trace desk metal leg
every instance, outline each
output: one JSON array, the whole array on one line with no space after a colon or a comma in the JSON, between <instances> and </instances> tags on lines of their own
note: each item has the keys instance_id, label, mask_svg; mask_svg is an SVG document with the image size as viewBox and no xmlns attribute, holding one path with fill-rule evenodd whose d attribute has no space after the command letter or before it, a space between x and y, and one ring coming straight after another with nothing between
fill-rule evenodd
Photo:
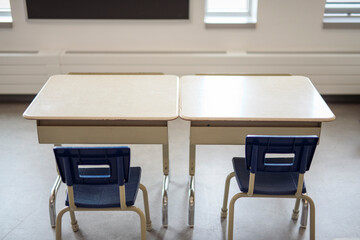
<instances>
[{"instance_id":1,"label":"desk metal leg","mask_svg":"<svg viewBox=\"0 0 360 240\"><path fill-rule=\"evenodd\" d=\"M52 188L51 193L49 200L49 207L50 223L53 228L56 226L56 205L55 207L56 201L56 195L61 184L61 177L58 175Z\"/></svg>"},{"instance_id":2,"label":"desk metal leg","mask_svg":"<svg viewBox=\"0 0 360 240\"><path fill-rule=\"evenodd\" d=\"M189 182L189 197L188 216L188 224L190 228L194 227L194 223L195 205L195 155L196 145L190 144L190 149L189 168L189 173L190 177Z\"/></svg>"},{"instance_id":3,"label":"desk metal leg","mask_svg":"<svg viewBox=\"0 0 360 240\"><path fill-rule=\"evenodd\" d=\"M169 177L168 175L164 175L163 179L162 194L162 221L163 227L167 228L168 224L168 189Z\"/></svg>"},{"instance_id":4,"label":"desk metal leg","mask_svg":"<svg viewBox=\"0 0 360 240\"><path fill-rule=\"evenodd\" d=\"M168 175L169 173L169 145L165 144L163 144L163 171L164 175Z\"/></svg>"},{"instance_id":5,"label":"desk metal leg","mask_svg":"<svg viewBox=\"0 0 360 240\"><path fill-rule=\"evenodd\" d=\"M169 147L167 144L163 144L163 173L164 173L162 189L162 223L165 228L168 226L168 195L169 175Z\"/></svg>"},{"instance_id":6,"label":"desk metal leg","mask_svg":"<svg viewBox=\"0 0 360 240\"><path fill-rule=\"evenodd\" d=\"M189 174L190 176L194 176L195 174L195 165L196 145L192 144L190 144L190 149L189 166Z\"/></svg>"},{"instance_id":7,"label":"desk metal leg","mask_svg":"<svg viewBox=\"0 0 360 240\"><path fill-rule=\"evenodd\" d=\"M194 176L190 176L189 185L189 201L188 218L188 224L190 228L193 228L194 226L194 219L195 201L195 178Z\"/></svg>"},{"instance_id":8,"label":"desk metal leg","mask_svg":"<svg viewBox=\"0 0 360 240\"><path fill-rule=\"evenodd\" d=\"M302 203L303 205L302 209L301 222L300 227L302 228L306 228L307 224L308 214L308 201L306 199L302 199Z\"/></svg>"}]
</instances>

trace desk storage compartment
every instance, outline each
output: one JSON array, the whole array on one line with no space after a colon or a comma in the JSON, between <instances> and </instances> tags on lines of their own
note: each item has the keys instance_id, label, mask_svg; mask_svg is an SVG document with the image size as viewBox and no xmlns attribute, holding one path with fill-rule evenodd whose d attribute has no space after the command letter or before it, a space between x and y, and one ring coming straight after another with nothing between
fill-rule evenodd
<instances>
[{"instance_id":1,"label":"desk storage compartment","mask_svg":"<svg viewBox=\"0 0 360 240\"><path fill-rule=\"evenodd\" d=\"M168 140L168 130L166 126L37 126L38 136L39 143L54 144L100 144L98 143L107 144L119 144L123 143L130 144L167 144Z\"/></svg>"},{"instance_id":2,"label":"desk storage compartment","mask_svg":"<svg viewBox=\"0 0 360 240\"><path fill-rule=\"evenodd\" d=\"M204 127L196 126L192 126L190 132L190 140L191 144L196 144L233 145L245 145L245 139L247 135L315 135L320 136L321 126L315 127L251 127L247 127L243 126L239 127L212 127L202 126Z\"/></svg>"}]
</instances>

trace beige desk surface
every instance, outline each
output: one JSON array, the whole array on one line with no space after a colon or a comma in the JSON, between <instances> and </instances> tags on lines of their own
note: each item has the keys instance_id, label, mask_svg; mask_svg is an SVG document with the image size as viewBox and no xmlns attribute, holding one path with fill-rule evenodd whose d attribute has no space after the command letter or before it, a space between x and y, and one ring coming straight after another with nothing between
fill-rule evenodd
<instances>
[{"instance_id":1,"label":"beige desk surface","mask_svg":"<svg viewBox=\"0 0 360 240\"><path fill-rule=\"evenodd\" d=\"M31 104L23 114L24 118L38 120L127 120L171 120L178 117L178 77L170 75L54 75L48 80Z\"/></svg>"},{"instance_id":2,"label":"beige desk surface","mask_svg":"<svg viewBox=\"0 0 360 240\"><path fill-rule=\"evenodd\" d=\"M336 119L334 115L312 84L308 78L300 76L184 76L180 78L180 118L193 121L199 120L228 121L306 121L319 122L330 121Z\"/></svg>"}]
</instances>

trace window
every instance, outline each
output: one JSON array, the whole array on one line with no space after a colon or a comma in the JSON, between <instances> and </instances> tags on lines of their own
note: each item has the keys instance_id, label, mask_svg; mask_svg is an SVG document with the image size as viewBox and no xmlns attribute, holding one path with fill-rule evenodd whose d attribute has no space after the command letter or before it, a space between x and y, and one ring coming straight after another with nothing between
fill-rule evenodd
<instances>
[{"instance_id":1,"label":"window","mask_svg":"<svg viewBox=\"0 0 360 240\"><path fill-rule=\"evenodd\" d=\"M11 26L12 24L12 18L10 4L9 0L0 0L0 26Z\"/></svg>"},{"instance_id":2,"label":"window","mask_svg":"<svg viewBox=\"0 0 360 240\"><path fill-rule=\"evenodd\" d=\"M324 16L324 26L333 26L346 27L346 24L354 24L351 26L360 27L360 1L348 0L327 0L326 2Z\"/></svg>"},{"instance_id":3,"label":"window","mask_svg":"<svg viewBox=\"0 0 360 240\"><path fill-rule=\"evenodd\" d=\"M255 26L257 18L257 0L206 0L205 13L205 24L210 25L240 25Z\"/></svg>"}]
</instances>

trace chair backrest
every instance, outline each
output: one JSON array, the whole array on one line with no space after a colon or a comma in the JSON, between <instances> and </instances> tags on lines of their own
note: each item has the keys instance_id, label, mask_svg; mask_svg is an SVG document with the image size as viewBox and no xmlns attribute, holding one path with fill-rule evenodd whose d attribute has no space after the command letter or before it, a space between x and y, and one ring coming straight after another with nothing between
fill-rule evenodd
<instances>
[{"instance_id":1,"label":"chair backrest","mask_svg":"<svg viewBox=\"0 0 360 240\"><path fill-rule=\"evenodd\" d=\"M260 172L292 172L305 173L305 171L309 170L311 163L318 141L318 137L314 135L308 136L262 136L250 135L246 137L246 143L245 152L247 168L253 173Z\"/></svg>"},{"instance_id":2,"label":"chair backrest","mask_svg":"<svg viewBox=\"0 0 360 240\"><path fill-rule=\"evenodd\" d=\"M56 160L59 172L63 182L70 186L74 184L119 184L120 186L127 182L129 177L130 163L130 148L126 147L55 147L54 150Z\"/></svg>"}]
</instances>

